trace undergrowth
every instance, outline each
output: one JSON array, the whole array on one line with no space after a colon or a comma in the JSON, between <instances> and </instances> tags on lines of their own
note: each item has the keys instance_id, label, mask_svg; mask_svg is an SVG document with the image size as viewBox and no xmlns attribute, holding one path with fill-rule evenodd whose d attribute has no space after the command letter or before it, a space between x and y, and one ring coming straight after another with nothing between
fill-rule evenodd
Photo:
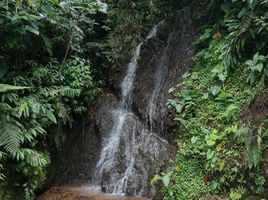
<instances>
[{"instance_id":1,"label":"undergrowth","mask_svg":"<svg viewBox=\"0 0 268 200\"><path fill-rule=\"evenodd\" d=\"M265 196L265 180L261 166L263 162L262 154L267 147L266 143L268 134L266 121L261 122L259 127L253 127L248 123L241 120L241 111L243 106L249 104L264 87L267 66L267 49L264 45L264 38L263 34L267 33L267 17L263 9L268 3L264 1L249 1L245 2L231 1L220 2L214 1L201 6L211 11L213 15L217 11L220 18L216 20L201 22L206 24L200 28L201 33L195 42L198 52L196 57L195 66L193 70L184 74L182 83L170 89L171 98L167 104L176 111L175 121L177 125L174 131L179 149L177 157L173 171L162 175L159 179L165 180L168 176L168 184L164 184L163 191L166 199L176 199L185 200L206 198L206 195L226 195L233 200L239 200L250 194ZM195 175L193 180L191 174ZM203 15L201 20L205 19Z\"/></svg>"},{"instance_id":2,"label":"undergrowth","mask_svg":"<svg viewBox=\"0 0 268 200\"><path fill-rule=\"evenodd\" d=\"M170 91L175 99L169 100L169 105L176 109L177 115L175 119L178 127L175 131L177 134L179 150L176 166L184 166L179 170L174 170L171 179L170 185L163 190L167 199L191 199L200 198L205 194L199 191L205 191L209 193L216 194L229 193L233 195L237 193L237 196L244 196L251 192L262 195L264 191L264 179L260 170L261 156L264 147L261 143L267 136L267 132L254 132L247 124L243 124L240 120L240 112L243 105L250 102L254 97L263 87L262 81L253 86L245 84L248 74L246 73L241 74L242 67L238 68L236 73L228 77L224 85L217 84L218 82L211 73L212 68L200 66L194 69L193 72L185 74L183 83L174 88ZM192 167L193 163L198 163L197 169L193 171L201 173L195 174L197 180L191 181L194 185L198 179L200 189L194 190L194 195L190 187L185 187L186 183L179 180L188 178L187 170ZM250 142L253 145L249 148L245 145ZM181 159L189 161L182 163ZM257 176L259 181L254 180ZM199 62L204 62L200 59Z\"/></svg>"}]
</instances>

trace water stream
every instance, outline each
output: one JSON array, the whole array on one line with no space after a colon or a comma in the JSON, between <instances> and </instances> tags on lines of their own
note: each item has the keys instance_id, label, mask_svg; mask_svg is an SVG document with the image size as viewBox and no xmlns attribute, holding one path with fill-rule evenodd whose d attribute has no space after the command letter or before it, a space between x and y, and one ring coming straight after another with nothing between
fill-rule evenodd
<instances>
[{"instance_id":1,"label":"water stream","mask_svg":"<svg viewBox=\"0 0 268 200\"><path fill-rule=\"evenodd\" d=\"M121 99L119 105L117 109L113 111L114 124L108 140L106 144L105 143L101 152L100 158L96 167L96 180L99 184L102 178L104 169L111 169L114 167L116 154L118 150L119 144L121 137L123 137L122 132L122 128L124 125L126 119L129 115L133 115L132 110L132 100L133 85L135 78L135 73L138 66L138 60L140 56L141 47L143 44L143 42L138 45L132 58L127 68L127 72L121 84ZM132 173L133 168L135 161L135 156L138 145L135 138L135 126L134 126L130 140L130 144L126 145L125 151L126 159L126 167L125 171L120 179L116 181L114 187L113 192L119 194L125 194L128 180ZM146 38L144 42L156 36L157 26L155 26L149 33Z\"/></svg>"}]
</instances>

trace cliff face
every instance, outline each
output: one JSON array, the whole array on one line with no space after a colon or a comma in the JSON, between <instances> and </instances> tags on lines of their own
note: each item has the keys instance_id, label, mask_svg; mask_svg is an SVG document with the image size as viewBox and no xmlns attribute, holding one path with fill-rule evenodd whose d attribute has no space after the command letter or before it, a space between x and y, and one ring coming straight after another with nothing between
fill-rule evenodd
<instances>
[{"instance_id":1,"label":"cliff face","mask_svg":"<svg viewBox=\"0 0 268 200\"><path fill-rule=\"evenodd\" d=\"M174 115L168 110L166 105L167 101L170 97L168 91L172 87L180 82L183 73L191 69L193 65L194 49L193 43L195 36L191 14L189 8L185 8L168 17L158 24L158 29L155 37L149 40L145 41L141 47L141 53L134 83L133 99L134 109L141 119L146 122L149 127L150 125L154 132L167 132L173 125L173 119ZM118 69L111 74L111 84L118 94L120 94L120 81L124 75L125 71L125 66L116 68Z\"/></svg>"}]
</instances>

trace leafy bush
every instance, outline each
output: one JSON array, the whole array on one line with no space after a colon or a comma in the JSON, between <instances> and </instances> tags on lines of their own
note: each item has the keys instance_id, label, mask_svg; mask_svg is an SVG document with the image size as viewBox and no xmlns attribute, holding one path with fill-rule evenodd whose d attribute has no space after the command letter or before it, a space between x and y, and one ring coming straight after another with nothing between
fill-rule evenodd
<instances>
[{"instance_id":1,"label":"leafy bush","mask_svg":"<svg viewBox=\"0 0 268 200\"><path fill-rule=\"evenodd\" d=\"M171 179L172 181L167 186L163 188L163 192L165 196L165 199L170 200L178 200L176 199L184 200L188 200L197 199L209 193L210 189L208 185L205 181L205 177L199 166L200 164L198 161L187 158L183 156L178 156L177 160L176 161L176 165L172 173Z\"/></svg>"},{"instance_id":2,"label":"leafy bush","mask_svg":"<svg viewBox=\"0 0 268 200\"><path fill-rule=\"evenodd\" d=\"M207 23L201 30L202 34L197 38L196 43L198 50L196 62L196 66L192 72L184 75L182 83L169 91L174 96L169 102L170 107L175 109L177 114L175 120L177 124L176 132L178 137L179 155L189 158L189 164L193 161L200 163L199 168L204 174L213 194L224 193L230 193L231 199L241 199L249 193L263 194L264 180L260 167L262 162L262 153L266 145L261 141L266 141L267 136L261 126L256 130L251 129L249 125L240 122L240 111L242 106L251 101L254 97L263 87L263 74L265 74L267 49L258 38L263 38L266 33L267 24L263 21L263 28L256 24L257 18L266 21L266 15L260 5L266 6L267 2L261 1L250 1L246 2L236 1L225 1L221 3L214 1L205 6L214 12L218 10L219 22L211 21L203 16L203 23ZM255 182L253 177L259 177L259 181ZM254 43L258 44L253 48L249 47ZM248 86L247 82L253 84Z\"/></svg>"},{"instance_id":3,"label":"leafy bush","mask_svg":"<svg viewBox=\"0 0 268 200\"><path fill-rule=\"evenodd\" d=\"M86 50L82 44L94 34L95 26L85 28L84 23L93 23L99 9L97 1L70 1L66 2L50 1L8 1L0 2L1 27L0 34L0 62L1 66L0 73L1 80L0 89L0 193L0 199L12 199L16 196L21 199L34 199L35 191L42 186L46 176L46 169L50 162L51 152L60 145L61 128L66 122L72 123L72 114L84 112L86 108L94 99L98 91L93 81L91 69L93 67L85 54Z\"/></svg>"}]
</instances>

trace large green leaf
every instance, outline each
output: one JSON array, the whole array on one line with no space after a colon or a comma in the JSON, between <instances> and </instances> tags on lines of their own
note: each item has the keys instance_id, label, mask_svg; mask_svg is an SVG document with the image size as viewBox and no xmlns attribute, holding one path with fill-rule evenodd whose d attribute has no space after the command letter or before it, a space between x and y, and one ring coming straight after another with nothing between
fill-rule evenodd
<instances>
[{"instance_id":1,"label":"large green leaf","mask_svg":"<svg viewBox=\"0 0 268 200\"><path fill-rule=\"evenodd\" d=\"M50 111L47 112L47 118L48 116L49 120L56 124L57 122L55 115Z\"/></svg>"},{"instance_id":2,"label":"large green leaf","mask_svg":"<svg viewBox=\"0 0 268 200\"><path fill-rule=\"evenodd\" d=\"M170 172L166 174L162 177L162 181L165 187L167 187L169 185L172 173L173 172Z\"/></svg>"},{"instance_id":3,"label":"large green leaf","mask_svg":"<svg viewBox=\"0 0 268 200\"><path fill-rule=\"evenodd\" d=\"M28 89L31 87L21 86L16 86L5 84L0 84L0 92L4 92L8 91L19 90Z\"/></svg>"},{"instance_id":4,"label":"large green leaf","mask_svg":"<svg viewBox=\"0 0 268 200\"><path fill-rule=\"evenodd\" d=\"M215 145L216 142L213 140L207 140L206 142L208 146L212 146Z\"/></svg>"},{"instance_id":5,"label":"large green leaf","mask_svg":"<svg viewBox=\"0 0 268 200\"><path fill-rule=\"evenodd\" d=\"M41 36L44 42L47 52L51 55L52 55L52 45L50 39L49 41L49 37L48 39L45 35L41 34Z\"/></svg>"},{"instance_id":6,"label":"large green leaf","mask_svg":"<svg viewBox=\"0 0 268 200\"><path fill-rule=\"evenodd\" d=\"M24 29L36 35L39 35L39 31L36 29L30 26L26 25Z\"/></svg>"}]
</instances>

